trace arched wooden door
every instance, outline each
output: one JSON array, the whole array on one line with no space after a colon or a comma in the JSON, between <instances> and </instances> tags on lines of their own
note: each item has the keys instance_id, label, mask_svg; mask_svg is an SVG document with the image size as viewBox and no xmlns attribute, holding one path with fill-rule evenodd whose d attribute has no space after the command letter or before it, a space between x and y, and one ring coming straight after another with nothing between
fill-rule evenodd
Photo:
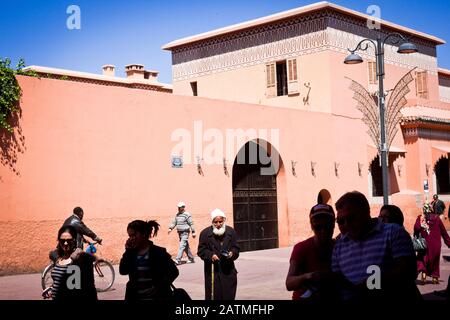
<instances>
[{"instance_id":1,"label":"arched wooden door","mask_svg":"<svg viewBox=\"0 0 450 320\"><path fill-rule=\"evenodd\" d=\"M435 165L435 172L437 184L437 189L435 192L438 194L449 194L450 192L450 178L449 159L447 158L440 158Z\"/></svg>"},{"instance_id":2,"label":"arched wooden door","mask_svg":"<svg viewBox=\"0 0 450 320\"><path fill-rule=\"evenodd\" d=\"M238 242L242 251L248 251L275 248L279 247L278 236L277 197L277 190L276 173L272 174L261 174L261 168L270 167L266 160L269 159L267 151L262 146L252 141L246 144L240 151L234 162L233 169L233 207L234 227L238 236ZM252 151L254 155L255 150L257 150L257 156L249 156ZM260 153L266 156L265 159L261 159ZM242 153L245 152L245 158Z\"/></svg>"}]
</instances>

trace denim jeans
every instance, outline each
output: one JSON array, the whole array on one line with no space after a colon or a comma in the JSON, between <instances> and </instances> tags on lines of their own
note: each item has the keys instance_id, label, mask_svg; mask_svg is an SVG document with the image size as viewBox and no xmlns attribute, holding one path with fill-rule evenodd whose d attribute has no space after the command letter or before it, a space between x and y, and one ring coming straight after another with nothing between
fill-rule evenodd
<instances>
[{"instance_id":1,"label":"denim jeans","mask_svg":"<svg viewBox=\"0 0 450 320\"><path fill-rule=\"evenodd\" d=\"M180 241L178 253L175 260L180 261L181 259L184 251L187 255L189 259L190 260L194 260L194 257L190 249L188 240L190 231L179 231L178 233Z\"/></svg>"}]
</instances>

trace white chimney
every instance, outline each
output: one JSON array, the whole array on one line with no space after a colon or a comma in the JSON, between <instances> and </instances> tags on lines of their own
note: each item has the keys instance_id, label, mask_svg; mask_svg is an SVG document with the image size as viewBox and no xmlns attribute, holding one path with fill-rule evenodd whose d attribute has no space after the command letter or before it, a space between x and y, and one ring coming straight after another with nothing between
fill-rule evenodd
<instances>
[{"instance_id":1,"label":"white chimney","mask_svg":"<svg viewBox=\"0 0 450 320\"><path fill-rule=\"evenodd\" d=\"M102 67L103 71L103 75L108 76L115 77L115 66L113 65L105 65Z\"/></svg>"}]
</instances>

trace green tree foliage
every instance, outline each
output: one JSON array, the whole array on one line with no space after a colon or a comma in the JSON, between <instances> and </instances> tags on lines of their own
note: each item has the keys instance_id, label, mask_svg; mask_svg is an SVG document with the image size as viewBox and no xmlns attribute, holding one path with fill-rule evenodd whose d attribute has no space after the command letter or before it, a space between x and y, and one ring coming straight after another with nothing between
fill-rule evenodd
<instances>
[{"instance_id":1,"label":"green tree foliage","mask_svg":"<svg viewBox=\"0 0 450 320\"><path fill-rule=\"evenodd\" d=\"M3 128L10 132L14 131L12 127L8 122L9 117L10 119L11 114L19 111L19 102L21 95L21 89L16 78L16 75L36 76L36 73L32 71L23 71L25 64L24 59L20 59L15 69L11 68L11 61L9 58L1 59L0 57L0 130Z\"/></svg>"}]
</instances>

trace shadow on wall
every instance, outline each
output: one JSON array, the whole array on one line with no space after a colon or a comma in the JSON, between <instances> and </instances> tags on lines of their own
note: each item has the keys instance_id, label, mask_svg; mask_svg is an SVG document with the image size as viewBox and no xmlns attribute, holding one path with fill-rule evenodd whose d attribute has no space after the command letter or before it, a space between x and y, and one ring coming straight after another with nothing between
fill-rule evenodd
<instances>
[{"instance_id":1,"label":"shadow on wall","mask_svg":"<svg viewBox=\"0 0 450 320\"><path fill-rule=\"evenodd\" d=\"M22 110L19 104L18 111L15 113L13 113L8 121L15 130L11 133L4 129L0 129L0 159L2 166L9 168L15 175L20 176L20 172L17 166L17 161L20 153L24 153L26 149L25 144L25 138L22 132L22 129L20 125L20 120L22 116ZM3 179L0 175L0 181Z\"/></svg>"}]
</instances>

